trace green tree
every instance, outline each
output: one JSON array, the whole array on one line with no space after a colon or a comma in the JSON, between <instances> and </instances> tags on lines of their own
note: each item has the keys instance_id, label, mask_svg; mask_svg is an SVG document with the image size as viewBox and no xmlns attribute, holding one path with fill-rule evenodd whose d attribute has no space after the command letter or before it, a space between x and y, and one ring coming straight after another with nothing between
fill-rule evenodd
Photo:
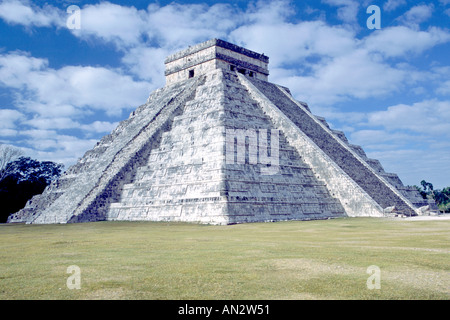
<instances>
[{"instance_id":1,"label":"green tree","mask_svg":"<svg viewBox=\"0 0 450 320\"><path fill-rule=\"evenodd\" d=\"M420 193L424 199L433 199L436 203L441 211L450 212L450 187L446 187L441 190L437 189L435 190L432 183L422 180L420 184L422 185L423 189L421 187L415 186Z\"/></svg>"},{"instance_id":2,"label":"green tree","mask_svg":"<svg viewBox=\"0 0 450 320\"><path fill-rule=\"evenodd\" d=\"M19 149L9 145L7 145L0 143L0 181L2 181L9 173L12 168L11 166L12 162L18 158L22 155L22 151Z\"/></svg>"},{"instance_id":3,"label":"green tree","mask_svg":"<svg viewBox=\"0 0 450 320\"><path fill-rule=\"evenodd\" d=\"M0 222L6 222L7 218L10 214L14 213L23 208L28 200L34 195L42 193L47 185L53 180L59 177L63 169L63 165L48 161L41 162L27 157L20 157L20 158L7 164L1 172L3 177L0 181L0 203L3 203L0 207Z\"/></svg>"}]
</instances>

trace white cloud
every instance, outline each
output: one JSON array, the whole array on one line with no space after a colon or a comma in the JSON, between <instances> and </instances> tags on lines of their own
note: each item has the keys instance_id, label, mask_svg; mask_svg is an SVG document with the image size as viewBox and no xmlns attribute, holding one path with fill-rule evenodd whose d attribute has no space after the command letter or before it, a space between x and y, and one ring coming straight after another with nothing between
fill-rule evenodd
<instances>
[{"instance_id":1,"label":"white cloud","mask_svg":"<svg viewBox=\"0 0 450 320\"><path fill-rule=\"evenodd\" d=\"M71 164L88 149L92 147L99 138L101 133L110 132L118 123L97 120L89 124L85 124L94 112L98 115L102 113L111 116L120 116L123 110L131 110L144 103L150 92L149 83L140 81L136 81L130 76L125 74L120 70L96 67L69 66L58 69L49 68L47 60L35 58L23 52L15 52L0 55L0 84L5 87L16 89L16 98L14 104L17 109L0 109L0 118L5 121L0 124L0 134L10 143L14 137L27 152L31 156L43 159ZM86 139L59 133L68 129L81 129L81 134L93 139Z\"/></svg>"},{"instance_id":2,"label":"white cloud","mask_svg":"<svg viewBox=\"0 0 450 320\"><path fill-rule=\"evenodd\" d=\"M394 58L408 57L412 54L421 54L437 45L450 41L450 31L431 26L427 31L420 31L402 26L381 29L360 40L352 30L339 26L330 26L322 21L303 21L296 23L288 23L280 16L278 22L269 24L246 24L234 30L230 35L230 41L267 54L270 58L271 81L287 86L299 100L306 101L312 105L320 105L324 107L337 102L353 98L361 99L373 97L387 96L432 77L428 71L416 70L407 64L393 64L387 59ZM334 1L333 5L343 5L351 3L346 1ZM294 64L297 69L291 69Z\"/></svg>"},{"instance_id":3,"label":"white cloud","mask_svg":"<svg viewBox=\"0 0 450 320\"><path fill-rule=\"evenodd\" d=\"M24 115L18 111L13 109L0 109L0 120L1 118L0 124L0 128L3 129L10 129L15 127L15 123L16 121L24 119Z\"/></svg>"},{"instance_id":4,"label":"white cloud","mask_svg":"<svg viewBox=\"0 0 450 320\"><path fill-rule=\"evenodd\" d=\"M372 148L376 147L380 145L384 146L389 145L391 149L392 147L397 148L400 143L404 143L411 138L408 134L400 133L393 134L392 132L388 132L384 130L366 129L361 130L354 131L350 136L350 140L354 143L368 147Z\"/></svg>"},{"instance_id":5,"label":"white cloud","mask_svg":"<svg viewBox=\"0 0 450 320\"><path fill-rule=\"evenodd\" d=\"M284 21L294 13L289 1L285 0L280 0L272 1L268 0L266 1L259 1L255 3L257 4L250 3L247 11L243 14L245 18L246 23L255 24L265 24L269 25L274 24L278 24L280 21Z\"/></svg>"},{"instance_id":6,"label":"white cloud","mask_svg":"<svg viewBox=\"0 0 450 320\"><path fill-rule=\"evenodd\" d=\"M230 35L230 39L235 42L243 44L248 48L252 48L269 56L271 69L296 62L304 61L307 57L326 58L344 55L353 51L356 47L357 42L354 38L354 33L346 29L339 27L332 27L327 25L322 21L307 21L293 24L280 21L278 24L267 25L263 24L255 24L242 26L233 31Z\"/></svg>"},{"instance_id":7,"label":"white cloud","mask_svg":"<svg viewBox=\"0 0 450 320\"><path fill-rule=\"evenodd\" d=\"M227 31L234 27L241 17L230 4L217 4L210 6L203 4L191 4L183 5L172 3L162 7L156 4L150 4L146 10L138 10L132 6L122 6L106 2L84 6L81 10L81 29L72 31L74 35L84 39L92 36L117 45L118 49L124 50L147 43L157 43L161 47L172 49L179 49L196 42L206 39L225 35Z\"/></svg>"},{"instance_id":8,"label":"white cloud","mask_svg":"<svg viewBox=\"0 0 450 320\"><path fill-rule=\"evenodd\" d=\"M182 5L174 3L162 7L155 5L149 5L147 11L147 23L146 36L150 39L157 42L159 47L173 50L177 50L196 43L212 38L218 38L223 37L231 30L236 27L237 23L242 19L243 15L229 4L217 4L210 6L203 4L192 4Z\"/></svg>"},{"instance_id":9,"label":"white cloud","mask_svg":"<svg viewBox=\"0 0 450 320\"><path fill-rule=\"evenodd\" d=\"M313 75L305 76L294 76L282 79L278 79L278 81L289 87L296 97L311 104L328 105L351 98L355 98L362 99L371 97L384 96L388 95L402 88L405 80L409 77L408 73L400 69L394 68L383 62L378 60L378 57L370 54L367 50L362 49L358 49L348 54L337 57L314 67Z\"/></svg>"},{"instance_id":10,"label":"white cloud","mask_svg":"<svg viewBox=\"0 0 450 320\"><path fill-rule=\"evenodd\" d=\"M152 85L153 89L164 86L165 82L164 73L165 69L164 60L171 52L170 50L163 48L156 48L152 47L138 46L127 51L121 61L128 67L130 71L141 79L152 81Z\"/></svg>"},{"instance_id":11,"label":"white cloud","mask_svg":"<svg viewBox=\"0 0 450 320\"><path fill-rule=\"evenodd\" d=\"M400 91L409 85L432 78L429 71L416 70L406 63L393 64L387 59L392 58L408 57L412 54L421 54L437 45L450 41L450 32L433 26L424 32L401 26L380 29L359 40L353 31L341 26L330 26L322 21L303 21L296 23L287 23L284 17L279 17L278 23L264 24L246 24L234 30L230 35L231 41L264 53L270 57L271 81L288 86L296 97L313 105L327 106L334 103L352 98L359 99L384 96ZM334 1L330 4L339 5L351 4L347 1ZM297 69L291 69L294 64Z\"/></svg>"},{"instance_id":12,"label":"white cloud","mask_svg":"<svg viewBox=\"0 0 450 320\"><path fill-rule=\"evenodd\" d=\"M80 156L84 154L88 150L94 147L98 140L94 139L81 139L74 136L58 134L57 130L32 129L34 130L26 130L20 133L25 136L24 141L33 148L27 147L20 148L23 150L30 156L40 159L66 164L66 168L70 165L74 164Z\"/></svg>"},{"instance_id":13,"label":"white cloud","mask_svg":"<svg viewBox=\"0 0 450 320\"><path fill-rule=\"evenodd\" d=\"M93 123L81 125L80 128L86 131L96 133L108 133L112 131L117 127L119 123L117 122L113 122L113 123L106 121L94 121Z\"/></svg>"},{"instance_id":14,"label":"white cloud","mask_svg":"<svg viewBox=\"0 0 450 320\"><path fill-rule=\"evenodd\" d=\"M18 98L16 101L16 105L21 108L24 112L35 114L42 117L47 117L51 118L56 117L76 117L85 116L90 114L89 110L83 109L72 105L66 104L58 104L58 106L50 108L48 104L37 101L31 100L22 99Z\"/></svg>"},{"instance_id":15,"label":"white cloud","mask_svg":"<svg viewBox=\"0 0 450 320\"><path fill-rule=\"evenodd\" d=\"M355 129L351 134L349 139L351 143L362 145L368 157L380 160L383 166L387 172L394 172L398 174L404 184L417 184L423 179L433 182L435 186L440 188L448 186L448 171L444 170L450 162L450 108L450 101L424 100L409 105L401 104L389 107L385 110L365 113L366 120L356 125L352 123Z\"/></svg>"},{"instance_id":16,"label":"white cloud","mask_svg":"<svg viewBox=\"0 0 450 320\"><path fill-rule=\"evenodd\" d=\"M52 104L70 104L78 106L84 106L105 111L108 115L121 114L122 109L127 109L134 108L143 103L148 96L149 92L149 84L141 81L134 81L131 76L123 74L120 70L114 70L101 67L88 67L70 66L55 70L49 70L47 74L34 74L34 78L31 76L33 86L38 92L40 100ZM49 96L49 94L52 89L62 86L65 94ZM46 81L45 85L39 86L42 81ZM57 84L56 81L61 81L63 84Z\"/></svg>"},{"instance_id":17,"label":"white cloud","mask_svg":"<svg viewBox=\"0 0 450 320\"><path fill-rule=\"evenodd\" d=\"M32 26L41 27L48 27L53 25L62 26L65 21L61 15L61 11L52 6L46 5L41 8L36 6L33 6L31 2L26 0L18 1L20 0L7 0L0 3L0 18L4 19L7 23L14 24L18 24L30 27Z\"/></svg>"},{"instance_id":18,"label":"white cloud","mask_svg":"<svg viewBox=\"0 0 450 320\"><path fill-rule=\"evenodd\" d=\"M70 113L78 108L96 109L101 110L111 115L121 114L122 110L133 108L143 103L149 94L149 83L141 81L135 81L131 76L124 74L119 70L109 69L102 67L93 67L69 66L58 69L48 68L46 60L38 59L17 53L11 53L6 55L0 55L0 81L6 86L24 89L23 98L26 102L23 107L30 106L37 108L43 114L46 105L50 113L55 113L54 108L62 108ZM35 104L30 104L31 96Z\"/></svg>"},{"instance_id":19,"label":"white cloud","mask_svg":"<svg viewBox=\"0 0 450 320\"><path fill-rule=\"evenodd\" d=\"M388 11L388 12L397 9L397 8L406 4L406 0L389 0L385 2L383 6L383 10Z\"/></svg>"},{"instance_id":20,"label":"white cloud","mask_svg":"<svg viewBox=\"0 0 450 320\"><path fill-rule=\"evenodd\" d=\"M415 54L419 54L437 45L450 41L450 32L436 27L431 27L426 31L419 31L403 26L397 26L395 27L384 28L375 33L371 34L363 40L364 46L372 52L378 52L382 53L387 57L395 57L406 56L412 53Z\"/></svg>"},{"instance_id":21,"label":"white cloud","mask_svg":"<svg viewBox=\"0 0 450 320\"><path fill-rule=\"evenodd\" d=\"M434 7L433 3L428 5L418 5L413 7L404 14L396 19L401 23L411 28L418 29L420 24L426 21L431 18Z\"/></svg>"},{"instance_id":22,"label":"white cloud","mask_svg":"<svg viewBox=\"0 0 450 320\"><path fill-rule=\"evenodd\" d=\"M82 8L80 13L81 19L80 29L73 29L74 34L82 38L92 36L98 37L104 41L116 43L120 47L124 46L135 45L139 43L141 34L145 29L148 22L145 18L145 11L139 11L133 7L127 7L114 4L107 2L103 2L95 5L88 5Z\"/></svg>"},{"instance_id":23,"label":"white cloud","mask_svg":"<svg viewBox=\"0 0 450 320\"><path fill-rule=\"evenodd\" d=\"M28 125L31 127L39 129L67 129L76 128L80 126L80 124L67 117L59 117L43 118L37 117L24 121L23 123Z\"/></svg>"},{"instance_id":24,"label":"white cloud","mask_svg":"<svg viewBox=\"0 0 450 320\"><path fill-rule=\"evenodd\" d=\"M323 2L330 5L339 7L337 13L338 18L342 21L346 23L356 23L357 21L357 16L359 9L359 4L357 1L351 0L322 0L322 2Z\"/></svg>"},{"instance_id":25,"label":"white cloud","mask_svg":"<svg viewBox=\"0 0 450 320\"><path fill-rule=\"evenodd\" d=\"M24 80L30 72L35 72L47 67L48 63L47 59L41 59L32 57L27 53L18 51L17 52L13 52L4 55L0 55L0 83L6 86L16 88L20 88L24 86Z\"/></svg>"},{"instance_id":26,"label":"white cloud","mask_svg":"<svg viewBox=\"0 0 450 320\"><path fill-rule=\"evenodd\" d=\"M400 148L393 150L376 150L367 153L369 157L380 160L386 172L395 172L400 178L405 185L419 185L421 180L431 181L436 189L448 186L448 176L445 170L450 162L450 148L444 148L438 151L433 149L427 150L421 149Z\"/></svg>"},{"instance_id":27,"label":"white cloud","mask_svg":"<svg viewBox=\"0 0 450 320\"><path fill-rule=\"evenodd\" d=\"M443 95L450 95L450 80L448 80L444 82L440 84L441 85L437 88L436 92Z\"/></svg>"},{"instance_id":28,"label":"white cloud","mask_svg":"<svg viewBox=\"0 0 450 320\"><path fill-rule=\"evenodd\" d=\"M81 13L82 18L80 30L73 30L73 35L84 40L99 39L104 42L115 44L118 50L123 52L122 60L128 71L142 79L154 82L149 88L153 89L164 85L164 60L166 56L190 45L212 38L223 38L244 19L256 21L261 13L261 18L269 16L261 12L266 7L261 7L259 11L251 12L247 15L230 5L225 3L209 6L205 4L187 4L183 5L172 3L162 7L157 4L151 4L144 10L138 10L134 7L120 6L106 2L93 5L88 5L82 8ZM271 7L280 11L287 6L285 2L270 2Z\"/></svg>"},{"instance_id":29,"label":"white cloud","mask_svg":"<svg viewBox=\"0 0 450 320\"><path fill-rule=\"evenodd\" d=\"M18 130L7 128L0 128L0 137L16 137L19 132Z\"/></svg>"},{"instance_id":30,"label":"white cloud","mask_svg":"<svg viewBox=\"0 0 450 320\"><path fill-rule=\"evenodd\" d=\"M384 111L372 112L368 117L368 125L373 126L382 126L389 130L405 130L425 134L431 134L443 136L450 138L450 101L426 100L409 105L401 104L389 107Z\"/></svg>"}]
</instances>

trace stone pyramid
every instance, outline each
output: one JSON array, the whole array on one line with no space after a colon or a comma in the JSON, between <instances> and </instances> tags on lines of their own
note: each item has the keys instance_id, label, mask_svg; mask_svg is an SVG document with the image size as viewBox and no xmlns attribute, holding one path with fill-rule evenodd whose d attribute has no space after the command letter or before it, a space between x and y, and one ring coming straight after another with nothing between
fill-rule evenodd
<instances>
[{"instance_id":1,"label":"stone pyramid","mask_svg":"<svg viewBox=\"0 0 450 320\"><path fill-rule=\"evenodd\" d=\"M166 60L166 86L151 93L145 104L139 107L110 134L104 137L74 165L40 195L33 197L22 210L10 216L8 222L45 223L67 223L110 220L184 221L214 224L225 224L266 221L322 219L349 216L383 216L389 213L401 213L407 215L421 214L433 204L422 199L417 190L404 186L397 175L385 172L379 161L368 158L361 147L349 143L343 132L330 129L325 120L312 114L307 104L295 100L287 88L268 82L268 57L218 39L213 39L169 56Z\"/></svg>"}]
</instances>

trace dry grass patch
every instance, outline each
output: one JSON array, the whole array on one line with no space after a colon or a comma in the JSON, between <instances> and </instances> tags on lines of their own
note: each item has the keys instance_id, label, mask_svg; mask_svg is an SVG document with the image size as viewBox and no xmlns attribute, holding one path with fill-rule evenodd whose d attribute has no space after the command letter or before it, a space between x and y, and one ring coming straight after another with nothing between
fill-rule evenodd
<instances>
[{"instance_id":1,"label":"dry grass patch","mask_svg":"<svg viewBox=\"0 0 450 320\"><path fill-rule=\"evenodd\" d=\"M273 223L260 223L225 226L210 226L181 223L123 222L103 222L66 225L0 225L0 299L446 299L450 298L449 255L450 221L410 221L367 218L355 218L318 221L297 221ZM81 271L81 290L69 290L66 285L67 266L78 265ZM369 290L366 286L367 266L377 265L381 271L381 290Z\"/></svg>"}]
</instances>

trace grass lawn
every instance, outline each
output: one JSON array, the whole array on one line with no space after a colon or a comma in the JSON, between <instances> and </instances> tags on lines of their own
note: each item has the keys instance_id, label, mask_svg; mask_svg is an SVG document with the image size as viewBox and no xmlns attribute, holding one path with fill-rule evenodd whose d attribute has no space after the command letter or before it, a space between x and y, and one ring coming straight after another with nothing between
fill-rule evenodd
<instances>
[{"instance_id":1,"label":"grass lawn","mask_svg":"<svg viewBox=\"0 0 450 320\"><path fill-rule=\"evenodd\" d=\"M180 223L142 222L102 222L60 225L0 225L0 299L226 299L450 299L450 220L438 221L412 221L372 218L346 218L320 221L297 221L270 223L258 223L224 226L214 226ZM66 271L71 264L80 267L81 289L69 289L65 283L71 275ZM366 283L370 275L366 269L373 265L379 267L380 289L368 290Z\"/></svg>"}]
</instances>

